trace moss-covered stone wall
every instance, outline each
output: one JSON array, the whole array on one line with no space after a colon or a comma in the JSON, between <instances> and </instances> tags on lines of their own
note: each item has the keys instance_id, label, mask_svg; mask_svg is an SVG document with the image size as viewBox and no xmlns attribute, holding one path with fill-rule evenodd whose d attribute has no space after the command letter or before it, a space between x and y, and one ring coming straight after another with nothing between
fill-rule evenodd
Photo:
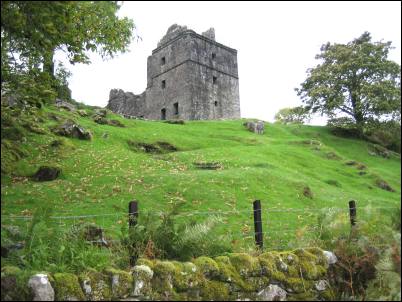
<instances>
[{"instance_id":1,"label":"moss-covered stone wall","mask_svg":"<svg viewBox=\"0 0 402 302\"><path fill-rule=\"evenodd\" d=\"M331 300L335 297L327 278L327 270L334 262L333 258L328 258L328 253L316 248L296 249L291 252L266 252L256 256L243 253L235 253L213 258L205 257L200 257L190 262L164 261L158 260L139 259L136 266L129 271L124 271L111 268L101 272L91 270L77 275L65 273L47 274L45 279L42 271L40 276L45 283L39 283L41 288L35 288L26 280L9 287L5 286L12 280L24 280L17 276L21 271L17 269L2 268L2 300L33 300L39 296L43 297L49 282L54 293L48 298L62 301L71 300L89 300L93 301L108 300L246 300L278 301L291 300Z\"/></svg>"}]
</instances>

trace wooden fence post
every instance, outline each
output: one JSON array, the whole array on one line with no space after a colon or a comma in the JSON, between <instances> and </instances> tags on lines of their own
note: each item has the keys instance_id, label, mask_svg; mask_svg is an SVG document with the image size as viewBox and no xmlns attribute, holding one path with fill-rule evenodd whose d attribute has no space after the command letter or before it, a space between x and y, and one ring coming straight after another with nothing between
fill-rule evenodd
<instances>
[{"instance_id":1,"label":"wooden fence post","mask_svg":"<svg viewBox=\"0 0 402 302\"><path fill-rule=\"evenodd\" d=\"M255 233L255 241L257 246L262 250L263 248L263 237L262 228L261 209L261 204L260 200L255 200L253 204L254 221Z\"/></svg>"},{"instance_id":2,"label":"wooden fence post","mask_svg":"<svg viewBox=\"0 0 402 302\"><path fill-rule=\"evenodd\" d=\"M133 201L129 202L129 227L132 227L136 225L137 224L138 216L138 201Z\"/></svg>"},{"instance_id":3,"label":"wooden fence post","mask_svg":"<svg viewBox=\"0 0 402 302\"><path fill-rule=\"evenodd\" d=\"M129 228L131 228L137 225L138 215L138 201L130 201L129 204ZM138 258L138 255L136 255L136 251L134 247L134 242L133 244L133 253L130 257L130 265L133 266L134 266Z\"/></svg>"},{"instance_id":4,"label":"wooden fence post","mask_svg":"<svg viewBox=\"0 0 402 302\"><path fill-rule=\"evenodd\" d=\"M352 227L356 224L356 213L357 215L356 208L356 204L354 200L350 200L352 201L349 201L349 206L350 220Z\"/></svg>"}]
</instances>

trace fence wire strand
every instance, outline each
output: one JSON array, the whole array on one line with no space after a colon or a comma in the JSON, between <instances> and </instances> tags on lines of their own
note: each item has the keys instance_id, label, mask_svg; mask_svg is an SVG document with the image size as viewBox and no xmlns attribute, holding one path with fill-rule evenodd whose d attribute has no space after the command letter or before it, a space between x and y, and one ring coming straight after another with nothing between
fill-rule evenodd
<instances>
[{"instance_id":1,"label":"fence wire strand","mask_svg":"<svg viewBox=\"0 0 402 302\"><path fill-rule=\"evenodd\" d=\"M280 250L292 248L301 248L297 242L299 235L304 236L310 236L309 241L315 243L322 229L319 225L310 225L323 211L330 213L342 213L349 214L350 208L346 206L344 207L310 208L279 208L275 207L262 209L251 210L236 209L229 211L220 210L183 212L172 216L180 219L210 216L214 215L222 217L222 224L217 227L223 228L224 234L218 236L226 236L233 241L240 240L250 245L254 243L256 236L262 234L265 243L264 250ZM124 224L128 224L129 213L119 212L112 213L85 214L79 215L55 215L48 217L56 222L61 227L72 227L80 223L87 221L94 223L108 233L116 233ZM7 214L2 214L1 218L3 226L3 220L12 222L21 221L26 227L26 231L29 232L31 222L35 217L30 216ZM298 225L282 222L283 216L277 216L283 213L291 213L300 216L301 213L308 214ZM381 210L400 209L396 206L369 207L356 208L358 217L363 216L371 211ZM137 212L142 216L156 216L161 218L169 212L149 210L141 210ZM253 216L254 212L261 212L262 217L261 221L254 221ZM255 224L262 223L262 232L255 232ZM116 243L121 241L113 238L109 238L106 243ZM92 243L103 244L98 240L86 241Z\"/></svg>"}]
</instances>

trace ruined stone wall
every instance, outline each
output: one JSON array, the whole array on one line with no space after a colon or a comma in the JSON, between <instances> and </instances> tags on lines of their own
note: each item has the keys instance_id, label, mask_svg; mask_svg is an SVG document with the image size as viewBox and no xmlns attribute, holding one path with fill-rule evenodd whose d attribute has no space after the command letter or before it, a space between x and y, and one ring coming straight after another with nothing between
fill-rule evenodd
<instances>
[{"instance_id":1,"label":"ruined stone wall","mask_svg":"<svg viewBox=\"0 0 402 302\"><path fill-rule=\"evenodd\" d=\"M215 35L213 28L200 35L184 27L173 25L169 29L166 35L162 38L157 47L148 58L147 65L147 88L144 94L131 96L113 93L110 98L108 108L117 113L144 117L148 119L182 119L189 120L212 119L227 119L240 118L240 109L237 62L237 51L214 41Z\"/></svg>"},{"instance_id":2,"label":"ruined stone wall","mask_svg":"<svg viewBox=\"0 0 402 302\"><path fill-rule=\"evenodd\" d=\"M215 301L226 300L235 301L258 300L267 301L304 300L313 301L334 300L334 290L331 286L328 273L331 267L336 261L335 255L317 248L296 249L291 252L266 252L256 256L243 253L235 253L213 258L205 257L200 257L190 262L167 261L139 259L136 264L129 272L110 268L100 272L89 270L78 275L66 273L58 273L54 274L44 273L33 276L25 283L17 283L24 279L17 277L22 273L18 268L10 267L2 268L2 300L56 300L61 301L90 300L94 301L127 299L127 301L158 300ZM27 296L23 295L29 292Z\"/></svg>"},{"instance_id":3,"label":"ruined stone wall","mask_svg":"<svg viewBox=\"0 0 402 302\"><path fill-rule=\"evenodd\" d=\"M112 89L110 92L108 105L105 107L118 114L132 116L143 117L147 114L146 109L145 96L145 92L139 95L136 95L130 92L125 92L120 89Z\"/></svg>"}]
</instances>

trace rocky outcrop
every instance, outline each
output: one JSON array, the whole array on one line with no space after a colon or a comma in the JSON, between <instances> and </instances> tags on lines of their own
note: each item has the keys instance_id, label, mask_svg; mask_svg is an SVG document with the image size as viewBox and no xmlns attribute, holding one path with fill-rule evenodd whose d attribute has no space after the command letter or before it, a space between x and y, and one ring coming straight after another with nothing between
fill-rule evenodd
<instances>
[{"instance_id":1,"label":"rocky outcrop","mask_svg":"<svg viewBox=\"0 0 402 302\"><path fill-rule=\"evenodd\" d=\"M76 111L76 107L72 104L66 101L60 99L56 99L55 101L55 105L56 107L65 109L69 111Z\"/></svg>"},{"instance_id":2,"label":"rocky outcrop","mask_svg":"<svg viewBox=\"0 0 402 302\"><path fill-rule=\"evenodd\" d=\"M36 173L32 176L33 180L38 181L50 181L56 179L60 175L61 171L61 169L57 167L41 166Z\"/></svg>"},{"instance_id":3,"label":"rocky outcrop","mask_svg":"<svg viewBox=\"0 0 402 302\"><path fill-rule=\"evenodd\" d=\"M68 137L77 138L83 140L91 140L92 136L90 132L86 130L82 127L73 121L71 120L67 120L66 122L52 130L55 134Z\"/></svg>"}]
</instances>

